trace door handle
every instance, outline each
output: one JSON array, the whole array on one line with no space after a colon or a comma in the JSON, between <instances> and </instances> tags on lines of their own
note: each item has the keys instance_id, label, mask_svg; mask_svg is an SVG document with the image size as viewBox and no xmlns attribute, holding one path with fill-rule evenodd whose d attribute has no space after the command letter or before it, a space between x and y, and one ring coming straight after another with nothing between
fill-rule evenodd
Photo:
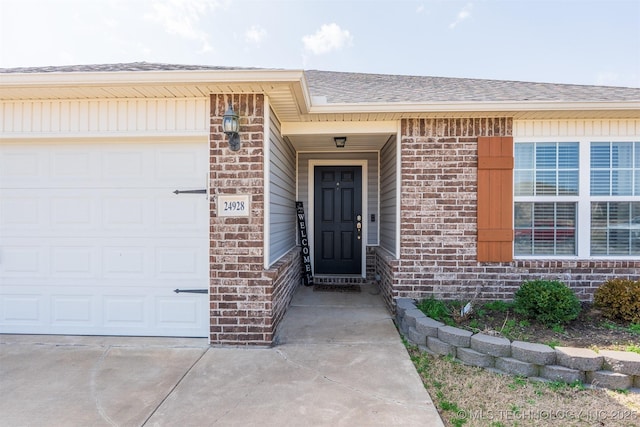
<instances>
[{"instance_id":1,"label":"door handle","mask_svg":"<svg viewBox=\"0 0 640 427\"><path fill-rule=\"evenodd\" d=\"M356 219L357 219L356 225L357 233L357 239L360 240L361 240L362 224L362 217L361 215L357 215Z\"/></svg>"}]
</instances>

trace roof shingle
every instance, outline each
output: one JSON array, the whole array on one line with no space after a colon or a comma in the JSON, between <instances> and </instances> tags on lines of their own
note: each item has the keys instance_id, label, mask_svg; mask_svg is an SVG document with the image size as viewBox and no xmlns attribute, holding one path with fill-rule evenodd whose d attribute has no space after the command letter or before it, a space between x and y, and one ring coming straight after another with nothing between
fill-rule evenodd
<instances>
[{"instance_id":1,"label":"roof shingle","mask_svg":"<svg viewBox=\"0 0 640 427\"><path fill-rule=\"evenodd\" d=\"M315 97L325 97L328 104L392 103L437 103L478 102L610 102L640 101L640 88L613 87L495 80L418 76L374 74L310 70L305 70L305 74L311 95ZM232 67L136 62L130 63L10 68L0 69L0 74L17 73L27 74L31 73L118 72L196 71L268 70L264 68Z\"/></svg>"},{"instance_id":2,"label":"roof shingle","mask_svg":"<svg viewBox=\"0 0 640 427\"><path fill-rule=\"evenodd\" d=\"M374 102L389 103L399 102L410 103L469 102L512 102L533 101L582 102L615 101L640 101L640 88L631 88L525 82L439 77L370 74L318 71L305 71L312 96L325 96L328 103L370 103Z\"/></svg>"}]
</instances>

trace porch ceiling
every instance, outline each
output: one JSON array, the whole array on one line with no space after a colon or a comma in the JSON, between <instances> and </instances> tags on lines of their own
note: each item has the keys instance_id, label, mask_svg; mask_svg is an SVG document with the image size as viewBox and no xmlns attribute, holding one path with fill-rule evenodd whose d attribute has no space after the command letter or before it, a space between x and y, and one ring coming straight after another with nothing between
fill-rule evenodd
<instances>
[{"instance_id":1,"label":"porch ceiling","mask_svg":"<svg viewBox=\"0 0 640 427\"><path fill-rule=\"evenodd\" d=\"M291 135L287 137L294 147L299 152L337 152L341 153L346 152L379 151L393 135L391 134L325 134L314 134L312 135ZM336 148L333 138L337 136L346 136L347 140L344 148Z\"/></svg>"}]
</instances>

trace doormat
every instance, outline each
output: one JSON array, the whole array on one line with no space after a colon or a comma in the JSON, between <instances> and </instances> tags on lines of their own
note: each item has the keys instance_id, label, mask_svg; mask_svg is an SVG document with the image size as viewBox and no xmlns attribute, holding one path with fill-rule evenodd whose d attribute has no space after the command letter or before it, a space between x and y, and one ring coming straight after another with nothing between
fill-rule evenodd
<instances>
[{"instance_id":1,"label":"doormat","mask_svg":"<svg viewBox=\"0 0 640 427\"><path fill-rule=\"evenodd\" d=\"M358 293L362 291L360 285L354 284L315 284L313 288L314 292L339 292L354 293Z\"/></svg>"}]
</instances>

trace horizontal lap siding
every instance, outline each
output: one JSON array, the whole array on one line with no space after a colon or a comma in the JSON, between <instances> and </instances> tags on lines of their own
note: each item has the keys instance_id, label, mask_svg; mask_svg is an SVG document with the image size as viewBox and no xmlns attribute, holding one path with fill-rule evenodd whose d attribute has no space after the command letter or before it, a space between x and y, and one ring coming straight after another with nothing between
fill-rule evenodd
<instances>
[{"instance_id":1,"label":"horizontal lap siding","mask_svg":"<svg viewBox=\"0 0 640 427\"><path fill-rule=\"evenodd\" d=\"M6 137L26 135L36 137L40 134L70 134L95 133L135 133L168 132L166 136L170 136L172 132L202 133L206 135L209 129L207 115L209 103L207 98L188 98L186 99L121 99L99 100L9 101L0 103L0 133Z\"/></svg>"},{"instance_id":2,"label":"horizontal lap siding","mask_svg":"<svg viewBox=\"0 0 640 427\"><path fill-rule=\"evenodd\" d=\"M514 137L576 137L583 136L606 137L628 137L637 139L640 135L640 119L614 120L599 120L589 119L587 120L522 120L514 121Z\"/></svg>"},{"instance_id":3,"label":"horizontal lap siding","mask_svg":"<svg viewBox=\"0 0 640 427\"><path fill-rule=\"evenodd\" d=\"M269 189L269 225L270 229L269 254L268 265L272 264L289 251L296 244L295 199L295 151L291 144L282 137L280 130L280 124L275 115L272 111L270 117L270 137L269 146L270 154Z\"/></svg>"},{"instance_id":4,"label":"horizontal lap siding","mask_svg":"<svg viewBox=\"0 0 640 427\"><path fill-rule=\"evenodd\" d=\"M395 137L385 145L381 151L380 172L380 214L378 219L380 228L380 245L392 254L396 254L397 207L397 193L398 189L397 176L397 156L396 151L397 143Z\"/></svg>"}]
</instances>

